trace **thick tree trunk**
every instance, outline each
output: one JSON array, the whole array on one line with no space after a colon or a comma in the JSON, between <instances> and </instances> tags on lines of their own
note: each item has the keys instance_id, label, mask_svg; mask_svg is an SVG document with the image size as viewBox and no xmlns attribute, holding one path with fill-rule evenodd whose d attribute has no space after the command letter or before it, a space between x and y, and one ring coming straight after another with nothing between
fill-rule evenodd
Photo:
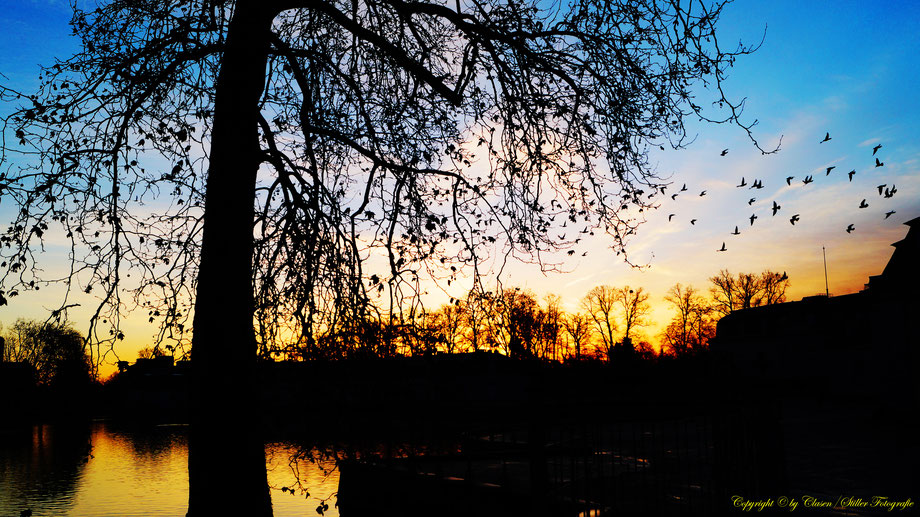
<instances>
[{"instance_id":1,"label":"thick tree trunk","mask_svg":"<svg viewBox=\"0 0 920 517\"><path fill-rule=\"evenodd\" d=\"M270 516L272 511L266 476L264 446L259 432L257 406L256 342L253 330L253 293L252 278L254 205L256 176L261 159L257 128L258 101L263 91L272 16L265 2L241 0L237 2L230 24L216 88L215 107L194 324L192 359L194 378L192 397L193 407L189 446L189 517L220 515Z\"/></svg>"}]
</instances>

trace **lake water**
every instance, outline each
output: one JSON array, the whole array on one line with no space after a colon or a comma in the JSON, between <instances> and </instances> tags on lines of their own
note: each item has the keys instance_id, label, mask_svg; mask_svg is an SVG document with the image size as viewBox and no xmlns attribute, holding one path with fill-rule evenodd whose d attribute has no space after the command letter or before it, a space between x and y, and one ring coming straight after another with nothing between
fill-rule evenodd
<instances>
[{"instance_id":1,"label":"lake water","mask_svg":"<svg viewBox=\"0 0 920 517\"><path fill-rule=\"evenodd\" d=\"M21 511L29 509L34 517L43 516L185 516L188 501L187 442L187 425L125 426L97 420L88 425L37 425L0 433L0 516L19 516ZM293 443L272 443L266 445L266 461L275 517L317 515L316 508L324 502L329 506L325 516L337 516L336 497L339 475L332 452L301 447Z\"/></svg>"}]
</instances>

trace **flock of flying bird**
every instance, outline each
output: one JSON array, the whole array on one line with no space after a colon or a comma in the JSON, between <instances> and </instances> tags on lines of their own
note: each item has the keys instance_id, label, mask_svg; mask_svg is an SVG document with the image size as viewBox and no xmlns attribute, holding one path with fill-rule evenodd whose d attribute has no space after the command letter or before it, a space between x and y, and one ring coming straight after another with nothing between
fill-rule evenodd
<instances>
[{"instance_id":1,"label":"flock of flying bird","mask_svg":"<svg viewBox=\"0 0 920 517\"><path fill-rule=\"evenodd\" d=\"M878 195L888 198L893 197L897 191L896 185L881 184L877 186ZM743 176L740 183L735 188L764 189L762 180L756 179L749 185ZM872 149L872 155L875 159L875 168L882 167L886 165L875 155L882 148L882 144L877 144ZM782 207L774 200L771 208L772 216L776 216ZM806 175L802 180L802 185L806 186L814 181L813 175ZM681 192L689 191L685 183L679 191L671 195L672 200L676 200ZM800 219L800 214L793 214L788 221L794 226ZM852 181L857 172L853 169L847 173L848 181ZM818 142L822 144L831 140L831 135L827 131L825 137ZM748 218L752 227L758 217L755 212ZM868 207L867 199L863 199L858 206L860 210ZM851 223L844 229L848 233L852 233L855 229L855 225ZM795 176L789 176L785 178L787 186L791 186ZM828 166L825 171L825 176L829 176L836 166ZM737 224L730 235L737 235L741 233ZM892 210L884 213L884 218L887 219L896 212ZM756 197L752 197L747 201L747 205L753 205L756 201ZM723 242L721 248L715 251L723 252L727 250L726 243ZM721 151L720 156L726 156L729 150L725 149ZM676 216L675 212L668 215L669 222ZM699 193L700 198L705 196L708 191L704 190ZM691 225L695 225L698 219L690 219Z\"/></svg>"}]
</instances>

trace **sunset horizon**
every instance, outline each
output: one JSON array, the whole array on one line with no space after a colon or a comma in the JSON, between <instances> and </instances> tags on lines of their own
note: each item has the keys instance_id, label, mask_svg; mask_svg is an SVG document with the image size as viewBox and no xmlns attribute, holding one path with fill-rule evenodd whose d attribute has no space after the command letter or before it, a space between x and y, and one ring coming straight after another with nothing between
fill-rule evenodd
<instances>
[{"instance_id":1,"label":"sunset horizon","mask_svg":"<svg viewBox=\"0 0 920 517\"><path fill-rule=\"evenodd\" d=\"M173 515L470 517L623 515L700 516L795 510L887 515L916 510L920 349L913 321L920 308L920 101L920 2L693 0L219 0L33 0L0 9L0 322L0 473L0 515Z\"/></svg>"},{"instance_id":2,"label":"sunset horizon","mask_svg":"<svg viewBox=\"0 0 920 517\"><path fill-rule=\"evenodd\" d=\"M601 232L592 236L558 226L552 232L568 241L559 252L543 254L543 262L557 264L560 272L540 272L541 267L512 259L501 269L502 248L491 249L483 282L488 290L497 290L494 273L502 269L501 286L531 289L539 300L550 294L560 296L567 311L575 311L586 292L598 285L642 287L651 297L653 326L646 331L652 343L671 317L664 296L677 282L707 293L710 278L724 268L734 273L787 272L790 282L788 301L825 292L824 254L827 261L827 290L833 295L859 291L870 276L880 273L892 251L890 245L904 237L906 221L920 216L920 146L907 136L918 108L905 96L917 71L908 45L917 38L901 36L909 30L911 15L894 17L887 24L862 25L853 15L860 10L842 5L819 13L828 22L802 30L810 16L785 17L781 8L732 3L723 11L724 41L739 39L751 45L764 40L756 52L738 59L725 84L731 95L745 99L745 121L759 121L752 134L766 151L780 146L776 154L763 155L740 129L703 123L689 129L695 141L679 151L650 150L650 162L668 189L652 201L657 209L627 215L643 222L625 244L633 268L609 248L615 242ZM72 51L75 41L67 36L68 9L52 4L43 7L36 4L4 12L0 21L12 28L1 41L0 69L12 84L26 90L33 84L37 65ZM19 318L45 319L61 304L63 284L42 284L42 290L22 292L0 311L0 322L7 327ZM119 358L132 360L140 349L154 345L160 334L141 306L122 322L125 339L114 348ZM450 286L444 282L423 284L425 306L430 311L467 293L471 280L462 277ZM96 302L94 296L71 293L68 319L84 332ZM51 240L45 246L41 261L49 278L62 277L68 248ZM857 38L843 41L830 35L858 25ZM47 38L21 52L22 42L41 34ZM875 188L882 184L898 189L890 198ZM114 372L115 356L106 357L105 372ZM845 67L868 68L871 73L848 74ZM8 220L11 206L3 203L0 213ZM773 201L782 206L775 216L770 214ZM788 222L794 214L801 214L798 224ZM858 209L861 199L868 200L868 208ZM802 184L805 176L813 176L814 183ZM750 188L759 179L765 188ZM885 164L875 168L876 156Z\"/></svg>"}]
</instances>

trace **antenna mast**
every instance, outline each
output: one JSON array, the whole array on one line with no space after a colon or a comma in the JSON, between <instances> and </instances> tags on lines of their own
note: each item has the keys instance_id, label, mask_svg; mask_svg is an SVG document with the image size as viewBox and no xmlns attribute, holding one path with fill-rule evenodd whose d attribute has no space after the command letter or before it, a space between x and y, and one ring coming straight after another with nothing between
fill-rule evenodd
<instances>
[{"instance_id":1,"label":"antenna mast","mask_svg":"<svg viewBox=\"0 0 920 517\"><path fill-rule=\"evenodd\" d=\"M824 246L822 246L822 250L824 261L825 282L826 286L826 297L829 298L829 292L828 283L827 270L826 255L826 251Z\"/></svg>"}]
</instances>

